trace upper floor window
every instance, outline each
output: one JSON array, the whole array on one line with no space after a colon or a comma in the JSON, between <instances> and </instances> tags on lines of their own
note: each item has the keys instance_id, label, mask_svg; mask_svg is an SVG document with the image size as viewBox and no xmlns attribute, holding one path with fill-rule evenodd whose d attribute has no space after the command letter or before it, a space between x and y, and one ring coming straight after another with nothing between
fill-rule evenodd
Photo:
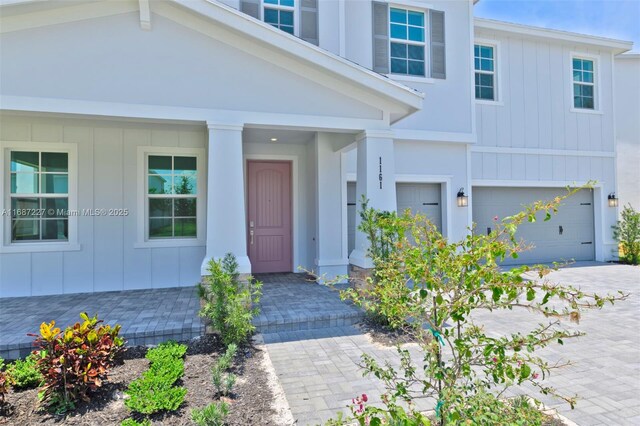
<instances>
[{"instance_id":1,"label":"upper floor window","mask_svg":"<svg viewBox=\"0 0 640 426\"><path fill-rule=\"evenodd\" d=\"M294 34L295 0L263 0L264 8L264 22L265 22L290 34Z\"/></svg>"},{"instance_id":2,"label":"upper floor window","mask_svg":"<svg viewBox=\"0 0 640 426\"><path fill-rule=\"evenodd\" d=\"M574 108L581 109L595 109L595 99L594 92L595 87L594 70L594 61L589 59L575 58L575 56L572 60L573 90Z\"/></svg>"},{"instance_id":3,"label":"upper floor window","mask_svg":"<svg viewBox=\"0 0 640 426\"><path fill-rule=\"evenodd\" d=\"M474 44L474 51L475 85L475 98L479 100L488 100L492 101L496 100L496 83L495 48L488 45Z\"/></svg>"},{"instance_id":4,"label":"upper floor window","mask_svg":"<svg viewBox=\"0 0 640 426\"><path fill-rule=\"evenodd\" d=\"M425 13L411 10L395 8L389 8L390 38L390 72L396 74L401 74L424 77L426 75L425 56L426 43L425 42Z\"/></svg>"},{"instance_id":5,"label":"upper floor window","mask_svg":"<svg viewBox=\"0 0 640 426\"><path fill-rule=\"evenodd\" d=\"M69 154L65 152L52 152L17 150L11 150L10 155L10 182L11 242L68 241L69 235L68 229L69 193Z\"/></svg>"}]
</instances>

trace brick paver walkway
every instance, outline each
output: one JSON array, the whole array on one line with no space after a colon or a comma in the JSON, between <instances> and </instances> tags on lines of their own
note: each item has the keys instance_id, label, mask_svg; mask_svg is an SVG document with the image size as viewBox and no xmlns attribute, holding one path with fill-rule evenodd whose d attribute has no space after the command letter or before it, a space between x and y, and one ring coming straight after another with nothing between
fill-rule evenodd
<instances>
[{"instance_id":1,"label":"brick paver walkway","mask_svg":"<svg viewBox=\"0 0 640 426\"><path fill-rule=\"evenodd\" d=\"M122 333L129 345L154 344L170 339L179 340L192 338L203 333L204 328L197 314L200 304L194 287L175 288L111 292L11 298L0 298L0 356L6 359L14 359L21 356L26 356L32 349L31 345L33 338L26 333L37 333L41 323L54 320L61 328L79 321L79 313L84 311L91 315L98 314L99 318L112 325L118 324L122 325Z\"/></svg>"},{"instance_id":2,"label":"brick paver walkway","mask_svg":"<svg viewBox=\"0 0 640 426\"><path fill-rule=\"evenodd\" d=\"M588 334L584 338L567 340L563 346L552 346L543 354L551 361L559 359L572 360L575 364L553 374L548 383L564 393L579 394L581 398L575 410L540 395L534 395L550 406L559 408L559 412L580 425L640 425L640 296L640 268L621 265L583 263L552 274L552 280L577 285L587 291L621 290L632 293L629 300L585 315L578 328ZM366 352L381 360L390 360L394 364L397 359L394 348L383 348L373 344L353 326L263 335L268 351L298 425L313 425L322 423L346 406L352 397L365 392L377 403L383 388L375 379L363 378L357 363L362 352ZM542 320L525 312L488 314L480 318L488 330L495 330L501 333L511 330L519 325L530 327Z\"/></svg>"}]
</instances>

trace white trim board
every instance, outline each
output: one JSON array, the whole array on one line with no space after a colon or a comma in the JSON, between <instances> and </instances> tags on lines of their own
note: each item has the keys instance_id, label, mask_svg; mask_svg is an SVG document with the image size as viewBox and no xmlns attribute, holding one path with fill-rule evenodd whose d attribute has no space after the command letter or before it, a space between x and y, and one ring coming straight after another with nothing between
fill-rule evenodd
<instances>
[{"instance_id":1,"label":"white trim board","mask_svg":"<svg viewBox=\"0 0 640 426\"><path fill-rule=\"evenodd\" d=\"M615 152L605 151L593 151L571 150L546 149L530 148L495 147L491 146L480 146L476 145L471 147L471 152L484 153L509 154L540 155L567 156L596 157L600 157L611 158L615 157Z\"/></svg>"}]
</instances>

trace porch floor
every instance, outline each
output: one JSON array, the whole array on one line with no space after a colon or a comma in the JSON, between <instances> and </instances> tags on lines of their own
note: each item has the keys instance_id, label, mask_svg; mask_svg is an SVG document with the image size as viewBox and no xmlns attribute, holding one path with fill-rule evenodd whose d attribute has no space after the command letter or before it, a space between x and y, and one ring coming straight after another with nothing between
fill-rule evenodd
<instances>
[{"instance_id":1,"label":"porch floor","mask_svg":"<svg viewBox=\"0 0 640 426\"><path fill-rule=\"evenodd\" d=\"M80 320L79 313L84 311L91 315L97 314L106 324L122 326L122 334L130 346L157 344L168 339L187 340L205 333L204 324L198 315L200 303L194 287L139 290L10 298L0 298L0 358L14 359L28 355L33 349L33 338L26 333L37 333L42 322L56 321L57 326L63 328ZM255 277L264 283L260 315L254 319L256 332L266 334L278 333L280 337L292 332L348 326L359 322L364 314L357 308L340 300L337 289L345 288L339 284L335 290L308 280L305 274L283 274L259 274Z\"/></svg>"},{"instance_id":2,"label":"porch floor","mask_svg":"<svg viewBox=\"0 0 640 426\"><path fill-rule=\"evenodd\" d=\"M263 294L260 305L262 313L253 320L258 332L265 334L294 332L308 330L348 326L361 321L363 317L363 312L354 306L341 301L337 290L347 287L345 285L335 285L336 289L332 289L309 280L306 274L286 273L288 274L256 274L255 278L263 283Z\"/></svg>"},{"instance_id":3,"label":"porch floor","mask_svg":"<svg viewBox=\"0 0 640 426\"><path fill-rule=\"evenodd\" d=\"M33 338L26 333L37 333L42 322L56 321L56 325L62 328L80 321L79 313L84 311L91 315L97 314L106 324L123 326L121 333L129 345L156 344L169 339L186 340L204 333L204 326L197 314L200 306L195 287L174 288L60 295L10 298L0 298L0 357L7 359L14 359L28 355L32 350Z\"/></svg>"}]
</instances>

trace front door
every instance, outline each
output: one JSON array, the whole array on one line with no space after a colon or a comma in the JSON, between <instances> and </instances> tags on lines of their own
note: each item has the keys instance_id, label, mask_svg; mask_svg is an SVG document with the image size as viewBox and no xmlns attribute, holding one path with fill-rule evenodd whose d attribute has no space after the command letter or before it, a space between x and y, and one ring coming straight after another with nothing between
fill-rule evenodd
<instances>
[{"instance_id":1,"label":"front door","mask_svg":"<svg viewBox=\"0 0 640 426\"><path fill-rule=\"evenodd\" d=\"M291 163L284 161L249 161L247 174L248 180L248 250L253 273L291 272L293 268L292 255L292 219L291 186Z\"/></svg>"}]
</instances>

